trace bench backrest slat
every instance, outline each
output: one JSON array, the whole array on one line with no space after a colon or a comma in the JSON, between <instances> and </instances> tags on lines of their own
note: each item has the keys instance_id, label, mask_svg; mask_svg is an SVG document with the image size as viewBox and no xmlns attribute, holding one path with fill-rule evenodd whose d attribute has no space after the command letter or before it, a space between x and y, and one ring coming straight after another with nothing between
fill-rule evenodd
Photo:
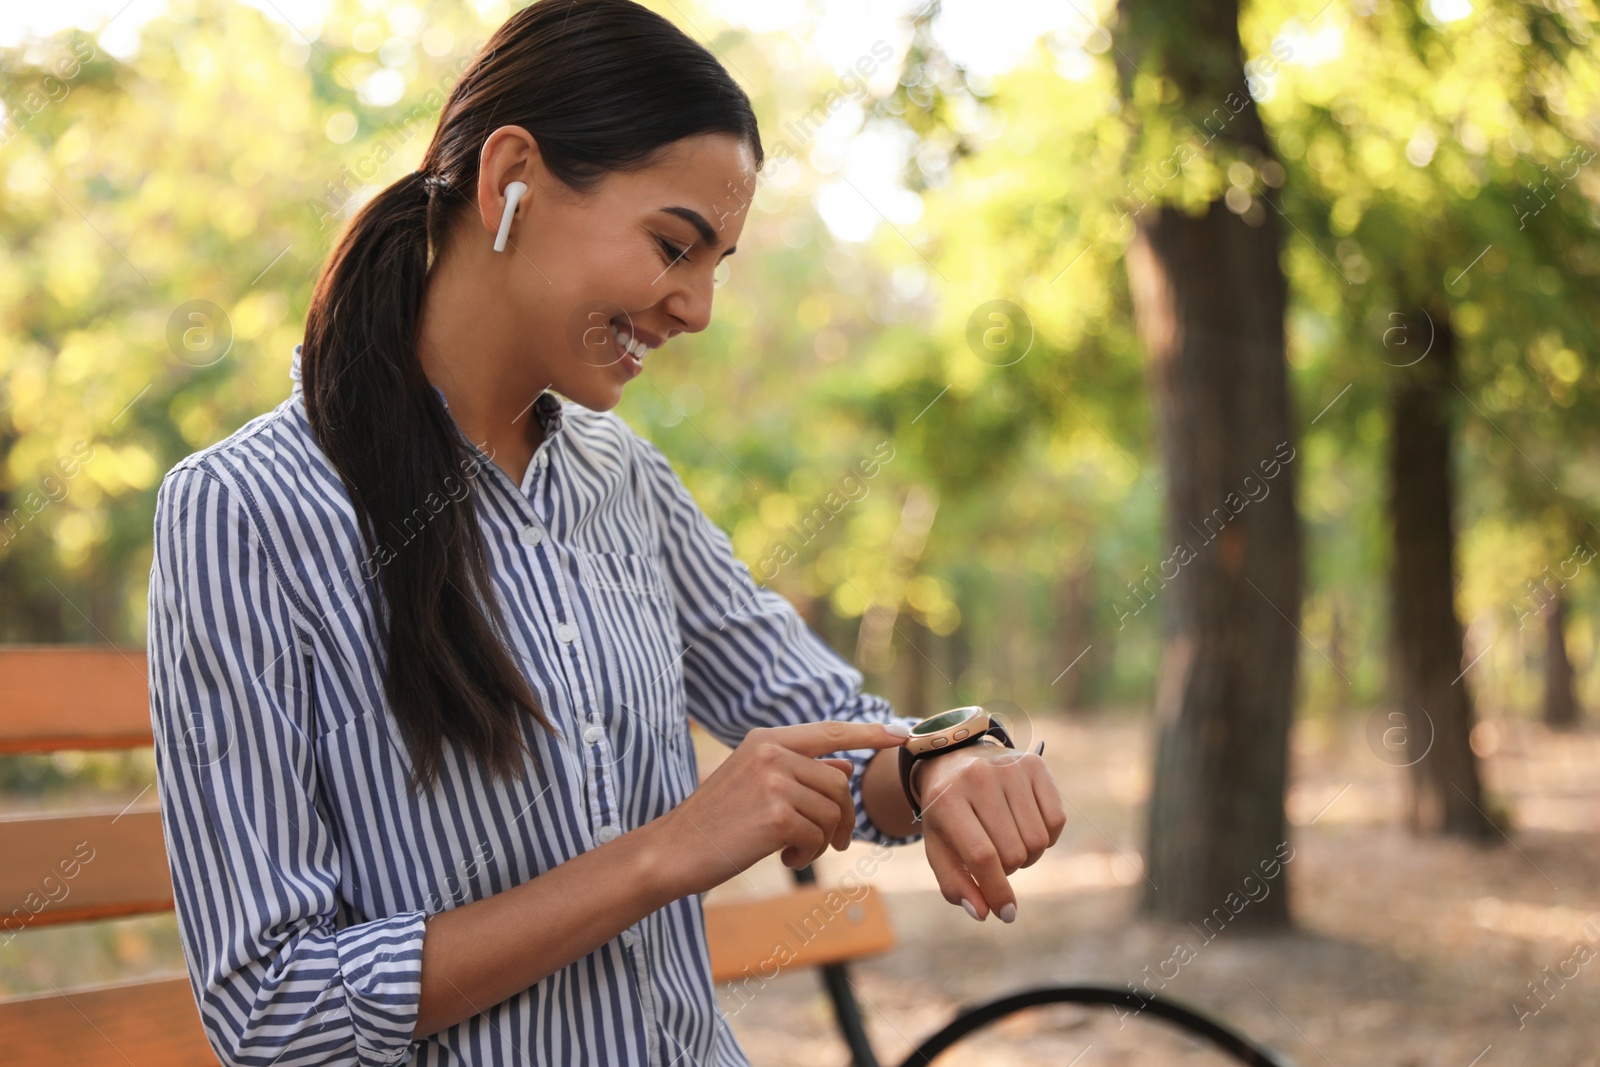
<instances>
[{"instance_id":1,"label":"bench backrest slat","mask_svg":"<svg viewBox=\"0 0 1600 1067\"><path fill-rule=\"evenodd\" d=\"M888 951L894 944L894 935L881 896L870 885L857 888L852 899L839 889L812 886L757 900L709 903L704 906L713 980L720 982L773 978L777 971L847 961Z\"/></svg>"},{"instance_id":2,"label":"bench backrest slat","mask_svg":"<svg viewBox=\"0 0 1600 1067\"><path fill-rule=\"evenodd\" d=\"M0 855L7 859L0 867L0 929L8 933L45 926L166 911L173 907L172 886L158 808L147 807L125 811L0 817Z\"/></svg>"},{"instance_id":3,"label":"bench backrest slat","mask_svg":"<svg viewBox=\"0 0 1600 1067\"><path fill-rule=\"evenodd\" d=\"M66 1064L82 1067L217 1067L218 1059L204 1036L189 979L181 977L113 985L0 1001L0 1067L38 1067L43 1064Z\"/></svg>"},{"instance_id":4,"label":"bench backrest slat","mask_svg":"<svg viewBox=\"0 0 1600 1067\"><path fill-rule=\"evenodd\" d=\"M44 646L7 646L0 649L0 755L73 749L133 748L152 744L147 657L143 648Z\"/></svg>"}]
</instances>

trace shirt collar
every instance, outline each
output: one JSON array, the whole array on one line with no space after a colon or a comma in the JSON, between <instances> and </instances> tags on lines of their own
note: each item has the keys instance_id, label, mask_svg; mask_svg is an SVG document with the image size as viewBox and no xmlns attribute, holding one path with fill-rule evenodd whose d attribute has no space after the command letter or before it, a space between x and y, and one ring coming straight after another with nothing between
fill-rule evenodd
<instances>
[{"instance_id":1,"label":"shirt collar","mask_svg":"<svg viewBox=\"0 0 1600 1067\"><path fill-rule=\"evenodd\" d=\"M564 426L564 406L561 399L544 389L534 401L534 411L544 429L546 441L555 436ZM301 342L294 346L289 376L292 381L291 398L302 397L303 389L301 370ZM448 412L448 402L443 392L436 386L432 386L442 405Z\"/></svg>"}]
</instances>

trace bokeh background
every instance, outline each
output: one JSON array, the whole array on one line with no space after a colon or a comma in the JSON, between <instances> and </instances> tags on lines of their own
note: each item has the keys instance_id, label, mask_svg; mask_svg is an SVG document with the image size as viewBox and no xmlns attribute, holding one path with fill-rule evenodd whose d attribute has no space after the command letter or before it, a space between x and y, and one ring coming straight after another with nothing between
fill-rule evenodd
<instances>
[{"instance_id":1,"label":"bokeh background","mask_svg":"<svg viewBox=\"0 0 1600 1067\"><path fill-rule=\"evenodd\" d=\"M1006 709L1043 740L1072 821L1047 860L1019 874L1019 925L975 924L940 898L915 846L878 873L904 943L857 973L885 1057L941 1025L959 1004L1041 981L1134 982L1174 952L1194 903L1250 866L1198 872L1174 841L1224 851L1236 828L1213 793L1262 813L1245 836L1280 835L1297 850L1274 897L1170 980L1169 994L1206 1006L1305 1063L1600 1063L1600 966L1548 981L1583 945L1600 954L1600 668L1595 658L1600 499L1600 68L1595 4L1578 0L1254 0L1244 3L1077 0L652 0L651 5L716 52L758 106L768 163L709 330L682 339L627 390L617 412L664 449L742 557L906 715L977 702ZM504 1L394 3L370 0L6 4L0 37L0 643L143 645L155 486L172 465L282 401L315 274L356 206L416 165L454 77L510 10ZM183 969L168 917L26 932L0 946L0 995ZM985 1036L953 1062L1209 1062L1209 1054L1147 1026L1061 1009ZM149 752L0 757L0 813L128 803L154 782ZM733 1017L742 1042L763 1063L845 1063L813 975L791 975ZM1231 534L1191 565L1173 558L1186 521L1222 506ZM1221 665L1210 688L1182 665L1196 647ZM1149 875L1166 868L1191 896L1162 902ZM848 870L856 850L818 863L824 879Z\"/></svg>"}]
</instances>

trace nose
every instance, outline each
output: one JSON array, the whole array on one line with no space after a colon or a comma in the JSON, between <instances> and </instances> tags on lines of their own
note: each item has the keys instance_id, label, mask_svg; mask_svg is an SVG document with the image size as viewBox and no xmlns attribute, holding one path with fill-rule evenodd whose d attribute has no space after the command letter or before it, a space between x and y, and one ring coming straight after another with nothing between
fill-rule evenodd
<instances>
[{"instance_id":1,"label":"nose","mask_svg":"<svg viewBox=\"0 0 1600 1067\"><path fill-rule=\"evenodd\" d=\"M681 324L681 328L668 329L668 338L680 332L700 332L708 326L711 317L714 289L713 279L710 272L697 271L679 282L665 300L664 309L673 320Z\"/></svg>"}]
</instances>

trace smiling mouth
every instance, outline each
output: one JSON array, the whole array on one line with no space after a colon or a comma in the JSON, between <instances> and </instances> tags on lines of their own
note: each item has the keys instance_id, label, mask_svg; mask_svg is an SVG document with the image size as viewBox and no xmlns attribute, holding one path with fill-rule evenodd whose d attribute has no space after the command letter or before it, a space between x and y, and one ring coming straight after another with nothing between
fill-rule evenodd
<instances>
[{"instance_id":1,"label":"smiling mouth","mask_svg":"<svg viewBox=\"0 0 1600 1067\"><path fill-rule=\"evenodd\" d=\"M619 324L616 320L612 320L610 324L611 333L619 348L641 366L649 349L647 345L633 336L626 326Z\"/></svg>"}]
</instances>

